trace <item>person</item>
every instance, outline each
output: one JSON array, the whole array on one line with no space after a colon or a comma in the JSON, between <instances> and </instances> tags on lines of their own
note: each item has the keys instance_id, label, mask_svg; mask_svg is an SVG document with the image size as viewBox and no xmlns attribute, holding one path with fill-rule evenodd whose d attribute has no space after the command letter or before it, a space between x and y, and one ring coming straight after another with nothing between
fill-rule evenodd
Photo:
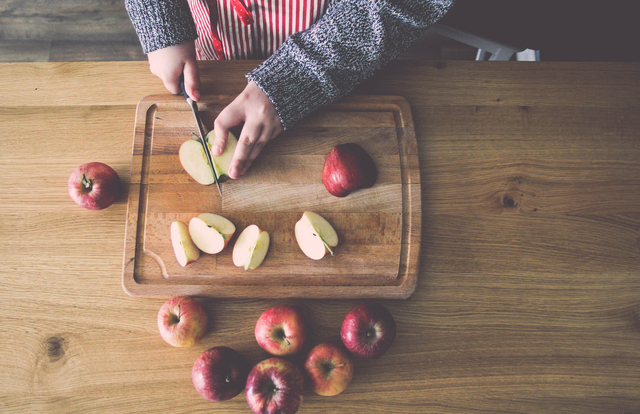
<instances>
[{"instance_id":1,"label":"person","mask_svg":"<svg viewBox=\"0 0 640 414\"><path fill-rule=\"evenodd\" d=\"M302 30L282 35L282 25L267 27L261 36L243 29L251 25L254 18L278 12L277 7L308 2L317 5L319 0L211 0L175 0L125 0L125 6L149 62L151 72L161 79L169 92L180 93L179 78L183 75L186 92L195 100L200 99L198 58L257 58L266 59L247 75L248 85L230 104L221 111L214 122L215 137L211 152L218 156L224 149L230 129L242 125L237 147L230 165L229 176L234 179L245 174L264 146L281 132L290 128L313 111L342 97L393 59L424 33L430 25L442 18L452 6L455 0L326 0L328 4L319 6L320 11ZM199 18L197 1L206 2L210 20ZM223 29L223 22L231 16L235 23L236 37ZM239 53L232 48L233 44L249 49ZM293 12L298 17L302 10L292 8L280 12ZM266 35L276 37L274 42L264 42ZM255 46L261 40L272 48Z\"/></svg>"}]
</instances>

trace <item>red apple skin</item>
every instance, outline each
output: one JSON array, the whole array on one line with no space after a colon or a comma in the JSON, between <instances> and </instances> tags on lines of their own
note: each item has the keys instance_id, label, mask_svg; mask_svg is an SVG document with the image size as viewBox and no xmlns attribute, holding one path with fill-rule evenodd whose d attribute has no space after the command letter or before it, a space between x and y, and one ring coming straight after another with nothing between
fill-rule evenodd
<instances>
[{"instance_id":1,"label":"red apple skin","mask_svg":"<svg viewBox=\"0 0 640 414\"><path fill-rule=\"evenodd\" d=\"M370 188L375 184L377 177L377 170L374 161L364 149L355 143L340 144L333 148L326 158L323 169L322 178L323 183L328 192L337 197L344 197L353 191L364 188Z\"/></svg>"},{"instance_id":2,"label":"red apple skin","mask_svg":"<svg viewBox=\"0 0 640 414\"><path fill-rule=\"evenodd\" d=\"M98 162L91 162L77 167L71 174L69 178L68 185L69 194L72 200L82 207L92 210L100 210L108 207L116 201L120 196L122 192L122 185L119 177L115 170L108 165Z\"/></svg>"},{"instance_id":3,"label":"red apple skin","mask_svg":"<svg viewBox=\"0 0 640 414\"><path fill-rule=\"evenodd\" d=\"M255 414L292 414L296 413L303 399L304 385L304 378L299 368L292 363L283 359L275 357L261 361L252 368L248 375L245 389L245 393L248 405Z\"/></svg>"},{"instance_id":4,"label":"red apple skin","mask_svg":"<svg viewBox=\"0 0 640 414\"><path fill-rule=\"evenodd\" d=\"M248 370L248 366L241 354L234 349L223 346L219 346L204 351L196 360L192 369L192 381L195 388L201 396L211 401L218 402L228 400L238 395L245 387Z\"/></svg>"},{"instance_id":5,"label":"red apple skin","mask_svg":"<svg viewBox=\"0 0 640 414\"><path fill-rule=\"evenodd\" d=\"M353 361L343 349L332 343L320 343L312 348L309 352L305 361L304 366L312 390L322 396L332 396L342 393L349 385L353 377L354 367Z\"/></svg>"},{"instance_id":6,"label":"red apple skin","mask_svg":"<svg viewBox=\"0 0 640 414\"><path fill-rule=\"evenodd\" d=\"M265 310L257 321L255 329L255 336L258 343L262 348L271 354L279 356L292 355L300 351L304 345L306 338L306 329L304 320L295 308L287 305L280 305Z\"/></svg>"},{"instance_id":7,"label":"red apple skin","mask_svg":"<svg viewBox=\"0 0 640 414\"><path fill-rule=\"evenodd\" d=\"M200 303L191 297L185 296L178 296L169 300L160 308L157 318L158 328L163 339L172 346L181 347L193 346L201 340L206 335L208 326L208 315Z\"/></svg>"},{"instance_id":8,"label":"red apple skin","mask_svg":"<svg viewBox=\"0 0 640 414\"><path fill-rule=\"evenodd\" d=\"M379 304L373 304L365 303L357 306L352 309L346 314L341 327L341 338L346 348L354 355L360 358L367 359L376 359L383 355L391 346L396 336L396 324L394 319L388 309Z\"/></svg>"}]
</instances>

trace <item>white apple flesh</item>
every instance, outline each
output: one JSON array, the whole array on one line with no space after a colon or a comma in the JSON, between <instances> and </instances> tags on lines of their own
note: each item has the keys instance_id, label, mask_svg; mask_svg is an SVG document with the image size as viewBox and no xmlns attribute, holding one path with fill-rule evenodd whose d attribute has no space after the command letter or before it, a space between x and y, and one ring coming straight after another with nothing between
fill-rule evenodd
<instances>
[{"instance_id":1,"label":"white apple flesh","mask_svg":"<svg viewBox=\"0 0 640 414\"><path fill-rule=\"evenodd\" d=\"M189 233L195 245L203 252L210 254L216 254L220 252L224 249L235 232L235 225L230 221L222 216L210 213L205 213L191 219L189 223Z\"/></svg>"},{"instance_id":2,"label":"white apple flesh","mask_svg":"<svg viewBox=\"0 0 640 414\"><path fill-rule=\"evenodd\" d=\"M305 255L314 260L321 260L327 253L334 254L332 249L338 245L338 237L332 225L325 219L316 213L309 211L305 211L300 219L295 226L295 235L299 246Z\"/></svg>"},{"instance_id":3,"label":"white apple flesh","mask_svg":"<svg viewBox=\"0 0 640 414\"><path fill-rule=\"evenodd\" d=\"M246 270L251 269L256 269L263 261L267 253L270 241L269 233L255 225L250 225L239 235L233 250L232 257L234 265L238 267L242 267Z\"/></svg>"},{"instance_id":4,"label":"white apple flesh","mask_svg":"<svg viewBox=\"0 0 640 414\"><path fill-rule=\"evenodd\" d=\"M202 145L198 140L191 139L184 142L179 149L179 158L182 165L186 172L197 182L204 185L210 185L214 183L214 178ZM212 159L216 173L220 179L223 177L228 177L228 169L237 145L237 139L230 131L228 139L222 154L216 156L212 154ZM205 139L210 150L215 138L215 132L210 130Z\"/></svg>"},{"instance_id":5,"label":"white apple flesh","mask_svg":"<svg viewBox=\"0 0 640 414\"><path fill-rule=\"evenodd\" d=\"M188 227L185 223L178 221L171 223L170 228L171 241L176 258L179 264L183 267L197 260L200 256L200 251L193 242L190 236Z\"/></svg>"}]
</instances>

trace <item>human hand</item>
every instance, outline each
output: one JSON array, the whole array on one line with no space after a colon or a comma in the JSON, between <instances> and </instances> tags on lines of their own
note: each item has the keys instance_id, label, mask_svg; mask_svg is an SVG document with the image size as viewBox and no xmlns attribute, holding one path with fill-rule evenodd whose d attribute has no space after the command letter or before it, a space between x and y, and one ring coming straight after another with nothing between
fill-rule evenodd
<instances>
[{"instance_id":1,"label":"human hand","mask_svg":"<svg viewBox=\"0 0 640 414\"><path fill-rule=\"evenodd\" d=\"M180 75L184 74L184 83L187 94L195 101L199 100L200 96L200 81L194 42L192 41L177 45L171 46L148 53L148 59L151 72L162 80L168 91L174 94L182 93L179 83Z\"/></svg>"},{"instance_id":2,"label":"human hand","mask_svg":"<svg viewBox=\"0 0 640 414\"><path fill-rule=\"evenodd\" d=\"M212 148L213 155L220 155L225 147L230 129L238 126L244 122L238 141L237 146L228 171L229 177L235 179L246 173L249 167L259 154L266 143L272 140L282 131L283 127L275 107L265 93L253 82L250 82L238 97L220 112L214 123L215 138Z\"/></svg>"}]
</instances>

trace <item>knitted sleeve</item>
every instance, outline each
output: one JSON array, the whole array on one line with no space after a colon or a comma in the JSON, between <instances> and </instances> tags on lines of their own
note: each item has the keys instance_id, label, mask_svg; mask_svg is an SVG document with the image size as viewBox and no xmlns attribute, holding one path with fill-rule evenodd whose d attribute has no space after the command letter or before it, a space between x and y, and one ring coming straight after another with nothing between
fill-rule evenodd
<instances>
[{"instance_id":1,"label":"knitted sleeve","mask_svg":"<svg viewBox=\"0 0 640 414\"><path fill-rule=\"evenodd\" d=\"M247 75L247 79L254 82L265 92L276 108L285 130L316 109L334 101L347 93L403 51L449 10L455 0L335 0L330 5L325 15L307 30L293 35L269 58Z\"/></svg>"},{"instance_id":2,"label":"knitted sleeve","mask_svg":"<svg viewBox=\"0 0 640 414\"><path fill-rule=\"evenodd\" d=\"M197 38L196 28L188 4L186 0L125 0L125 6L142 46L144 53L147 53L170 46L181 44Z\"/></svg>"}]
</instances>

